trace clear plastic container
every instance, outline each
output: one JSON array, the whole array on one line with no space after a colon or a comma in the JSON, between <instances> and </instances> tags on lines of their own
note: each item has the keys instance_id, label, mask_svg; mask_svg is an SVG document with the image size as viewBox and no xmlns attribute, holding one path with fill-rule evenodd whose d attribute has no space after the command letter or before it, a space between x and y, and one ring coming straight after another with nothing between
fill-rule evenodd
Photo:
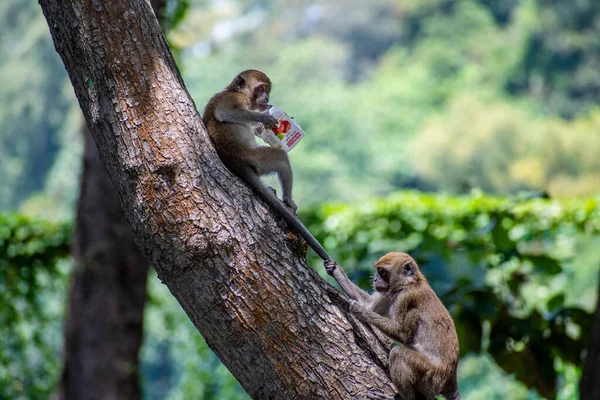
<instances>
[{"instance_id":1,"label":"clear plastic container","mask_svg":"<svg viewBox=\"0 0 600 400\"><path fill-rule=\"evenodd\" d=\"M260 133L256 135L272 147L282 149L288 152L295 147L300 140L304 137L304 132L295 120L294 118L290 117L284 112L278 108L272 105L269 105L268 113L279 121L279 125L272 129L265 129Z\"/></svg>"}]
</instances>

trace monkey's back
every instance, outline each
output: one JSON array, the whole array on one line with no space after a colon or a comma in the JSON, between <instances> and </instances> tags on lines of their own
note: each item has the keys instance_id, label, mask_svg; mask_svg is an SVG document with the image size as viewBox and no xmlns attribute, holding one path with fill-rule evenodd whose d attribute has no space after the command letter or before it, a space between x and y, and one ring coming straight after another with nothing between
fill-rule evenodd
<instances>
[{"instance_id":1,"label":"monkey's back","mask_svg":"<svg viewBox=\"0 0 600 400\"><path fill-rule=\"evenodd\" d=\"M235 98L233 93L227 91L223 91L214 95L208 102L205 107L202 118L204 124L212 141L218 141L220 135L220 131L224 123L218 121L215 114L218 105L223 104L233 107L237 104L233 101Z\"/></svg>"},{"instance_id":2,"label":"monkey's back","mask_svg":"<svg viewBox=\"0 0 600 400\"><path fill-rule=\"evenodd\" d=\"M421 288L419 307L421 310L421 322L414 337L422 348L421 350L432 357L432 361L437 361L441 365L457 365L459 356L459 344L455 326L452 317L442 302L428 284Z\"/></svg>"}]
</instances>

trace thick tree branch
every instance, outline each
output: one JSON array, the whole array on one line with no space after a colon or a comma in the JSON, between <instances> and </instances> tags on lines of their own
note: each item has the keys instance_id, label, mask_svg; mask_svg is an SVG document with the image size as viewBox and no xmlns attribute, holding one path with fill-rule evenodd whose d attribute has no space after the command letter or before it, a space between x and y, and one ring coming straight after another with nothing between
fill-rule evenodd
<instances>
[{"instance_id":1,"label":"thick tree branch","mask_svg":"<svg viewBox=\"0 0 600 400\"><path fill-rule=\"evenodd\" d=\"M147 296L146 289L148 264L136 246L122 212L120 202L99 158L97 150L88 129L84 127L84 159L72 253L75 266L73 272L64 329L63 369L56 398L62 400L76 399L81 400L93 399L134 400L141 398L138 370L138 356L143 334L143 314Z\"/></svg>"},{"instance_id":2,"label":"thick tree branch","mask_svg":"<svg viewBox=\"0 0 600 400\"><path fill-rule=\"evenodd\" d=\"M78 99L105 166L117 191L138 245L211 347L253 398L356 399L370 391L391 394L393 390L387 374L388 348L372 332L347 314L345 300L307 265L296 238L242 183L224 168L209 141L193 102L186 90L154 15L145 0L40 0L57 49L68 71Z\"/></svg>"}]
</instances>

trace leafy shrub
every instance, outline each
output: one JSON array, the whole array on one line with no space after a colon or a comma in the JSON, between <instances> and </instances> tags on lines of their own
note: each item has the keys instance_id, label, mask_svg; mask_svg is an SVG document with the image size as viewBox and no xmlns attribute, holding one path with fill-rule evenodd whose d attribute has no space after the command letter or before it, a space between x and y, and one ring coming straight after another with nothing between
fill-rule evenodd
<instances>
[{"instance_id":1,"label":"leafy shrub","mask_svg":"<svg viewBox=\"0 0 600 400\"><path fill-rule=\"evenodd\" d=\"M584 269L595 278L598 264L581 265L578 256L578 235L600 239L600 207L595 199L560 201L537 199L520 201L475 195L471 197L452 197L411 192L400 192L383 199L369 201L355 205L325 205L302 215L310 229L361 286L368 287L373 262L388 251L406 251L415 257L434 288L451 311L456 323L463 355L472 352L488 352L499 366L545 397L555 397L557 381L555 359L578 365L591 333L591 314L574 300L565 301L572 289L567 283L564 275L575 268ZM316 268L322 269L317 260L313 260ZM591 288L596 279L588 279Z\"/></svg>"},{"instance_id":2,"label":"leafy shrub","mask_svg":"<svg viewBox=\"0 0 600 400\"><path fill-rule=\"evenodd\" d=\"M0 215L0 366L0 398L21 399L38 399L48 398L59 375L59 355L56 351L61 340L60 327L66 278L66 263L59 263L68 256L70 249L71 230L69 224L53 224L38 220L32 220L16 215Z\"/></svg>"}]
</instances>

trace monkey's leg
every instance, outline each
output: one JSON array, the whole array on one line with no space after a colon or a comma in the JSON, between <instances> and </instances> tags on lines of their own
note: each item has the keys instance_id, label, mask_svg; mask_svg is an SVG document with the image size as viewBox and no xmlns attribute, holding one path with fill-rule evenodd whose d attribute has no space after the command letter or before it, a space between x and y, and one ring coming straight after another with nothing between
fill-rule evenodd
<instances>
[{"instance_id":1,"label":"monkey's leg","mask_svg":"<svg viewBox=\"0 0 600 400\"><path fill-rule=\"evenodd\" d=\"M282 197L284 202L295 211L298 208L292 198L293 174L287 153L283 150L264 146L265 147L259 147L253 150L256 156L255 168L260 176L267 175L273 173L277 174L282 187Z\"/></svg>"},{"instance_id":2,"label":"monkey's leg","mask_svg":"<svg viewBox=\"0 0 600 400\"><path fill-rule=\"evenodd\" d=\"M273 187L267 186L266 185L266 189L272 192L274 196L278 197L277 196L277 193L275 189Z\"/></svg>"},{"instance_id":3,"label":"monkey's leg","mask_svg":"<svg viewBox=\"0 0 600 400\"><path fill-rule=\"evenodd\" d=\"M402 352L406 348L402 348L397 346L391 349L389 357L390 373L391 379L398 391L397 397L399 397L403 400L416 400L415 386L417 378L416 371L413 370L412 363L408 362Z\"/></svg>"},{"instance_id":4,"label":"monkey's leg","mask_svg":"<svg viewBox=\"0 0 600 400\"><path fill-rule=\"evenodd\" d=\"M434 374L436 367L427 357L420 353L406 347L397 346L391 350L389 359L390 371L390 376L399 393L397 394L404 400L424 400L433 399L437 395L435 385L429 377Z\"/></svg>"}]
</instances>

